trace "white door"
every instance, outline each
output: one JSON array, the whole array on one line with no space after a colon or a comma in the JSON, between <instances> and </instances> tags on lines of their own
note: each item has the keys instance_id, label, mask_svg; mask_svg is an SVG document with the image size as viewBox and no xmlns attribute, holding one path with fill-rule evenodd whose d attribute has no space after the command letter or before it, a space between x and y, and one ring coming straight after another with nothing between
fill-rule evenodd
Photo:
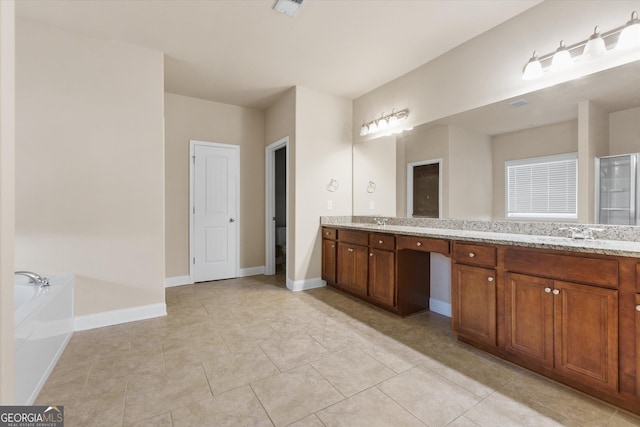
<instances>
[{"instance_id":1,"label":"white door","mask_svg":"<svg viewBox=\"0 0 640 427\"><path fill-rule=\"evenodd\" d=\"M239 146L191 141L191 153L192 157L191 170L192 231L191 236L191 278L195 282L223 279L237 277L238 248L239 152Z\"/></svg>"}]
</instances>

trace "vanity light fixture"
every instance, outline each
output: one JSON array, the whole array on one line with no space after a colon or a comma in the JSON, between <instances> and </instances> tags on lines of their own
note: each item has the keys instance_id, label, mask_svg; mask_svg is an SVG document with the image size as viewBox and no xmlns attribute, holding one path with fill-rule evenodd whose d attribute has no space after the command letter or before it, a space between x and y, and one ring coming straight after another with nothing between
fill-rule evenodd
<instances>
[{"instance_id":1,"label":"vanity light fixture","mask_svg":"<svg viewBox=\"0 0 640 427\"><path fill-rule=\"evenodd\" d=\"M386 115L383 113L379 119L375 119L369 122L363 123L360 132L360 136L366 136L381 131L385 131L393 133L399 133L405 130L410 130L406 128L405 129L399 128L399 123L407 118L409 114L409 110L405 109L398 111L394 109L391 113Z\"/></svg>"},{"instance_id":2,"label":"vanity light fixture","mask_svg":"<svg viewBox=\"0 0 640 427\"><path fill-rule=\"evenodd\" d=\"M570 67L577 61L592 61L606 56L608 51L614 48L617 50L635 48L640 47L640 20L637 12L633 11L630 19L626 24L603 33L596 26L593 34L586 39L568 46L562 40L556 51L540 56L535 51L523 69L522 80L530 80L540 78L548 71L553 72L564 70Z\"/></svg>"}]
</instances>

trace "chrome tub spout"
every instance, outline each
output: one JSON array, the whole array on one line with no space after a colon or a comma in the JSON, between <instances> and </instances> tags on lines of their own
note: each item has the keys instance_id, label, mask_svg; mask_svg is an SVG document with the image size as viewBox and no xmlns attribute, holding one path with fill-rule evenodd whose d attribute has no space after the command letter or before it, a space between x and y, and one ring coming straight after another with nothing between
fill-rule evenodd
<instances>
[{"instance_id":1,"label":"chrome tub spout","mask_svg":"<svg viewBox=\"0 0 640 427\"><path fill-rule=\"evenodd\" d=\"M45 287L50 285L49 280L48 278L40 275L34 272L26 271L17 271L13 274L17 275L21 275L29 278L30 279L29 283L33 283L34 284Z\"/></svg>"}]
</instances>

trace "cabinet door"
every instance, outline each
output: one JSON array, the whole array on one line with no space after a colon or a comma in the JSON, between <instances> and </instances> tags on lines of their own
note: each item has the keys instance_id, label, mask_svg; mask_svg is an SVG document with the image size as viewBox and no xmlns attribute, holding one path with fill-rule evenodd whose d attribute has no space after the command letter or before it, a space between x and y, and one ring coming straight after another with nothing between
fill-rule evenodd
<instances>
[{"instance_id":1,"label":"cabinet door","mask_svg":"<svg viewBox=\"0 0 640 427\"><path fill-rule=\"evenodd\" d=\"M553 348L553 281L535 277L510 273L505 277L505 324L506 350L510 353L524 358L547 367L553 367L553 359L554 355Z\"/></svg>"},{"instance_id":2,"label":"cabinet door","mask_svg":"<svg viewBox=\"0 0 640 427\"><path fill-rule=\"evenodd\" d=\"M640 400L640 294L635 294L635 333L636 341L635 339L636 351L636 397ZM637 280L640 280L638 277Z\"/></svg>"},{"instance_id":3,"label":"cabinet door","mask_svg":"<svg viewBox=\"0 0 640 427\"><path fill-rule=\"evenodd\" d=\"M322 279L326 281L331 284L336 284L336 259L337 251L336 242L333 240L322 239Z\"/></svg>"},{"instance_id":4,"label":"cabinet door","mask_svg":"<svg viewBox=\"0 0 640 427\"><path fill-rule=\"evenodd\" d=\"M584 285L554 281L554 324L555 364L556 371L569 378L607 390L616 392L618 388L618 291Z\"/></svg>"},{"instance_id":5,"label":"cabinet door","mask_svg":"<svg viewBox=\"0 0 640 427\"><path fill-rule=\"evenodd\" d=\"M337 273L337 279L338 285L349 291L363 296L367 296L367 279L368 257L368 248L364 246L356 245L348 243L338 242Z\"/></svg>"},{"instance_id":6,"label":"cabinet door","mask_svg":"<svg viewBox=\"0 0 640 427\"><path fill-rule=\"evenodd\" d=\"M454 331L460 335L476 341L496 346L496 301L495 270L458 264L454 264L452 268L452 319Z\"/></svg>"},{"instance_id":7,"label":"cabinet door","mask_svg":"<svg viewBox=\"0 0 640 427\"><path fill-rule=\"evenodd\" d=\"M375 249L371 249L369 256L369 296L374 300L380 303L390 306L395 306L395 256L394 252Z\"/></svg>"}]
</instances>

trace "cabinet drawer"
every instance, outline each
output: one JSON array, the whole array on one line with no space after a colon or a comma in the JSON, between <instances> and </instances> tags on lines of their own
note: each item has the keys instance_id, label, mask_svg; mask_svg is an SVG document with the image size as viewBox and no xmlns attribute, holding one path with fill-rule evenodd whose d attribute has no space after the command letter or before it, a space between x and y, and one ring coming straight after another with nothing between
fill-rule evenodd
<instances>
[{"instance_id":1,"label":"cabinet drawer","mask_svg":"<svg viewBox=\"0 0 640 427\"><path fill-rule=\"evenodd\" d=\"M395 247L395 237L391 235L385 234L373 233L369 233L369 246L372 248L394 251Z\"/></svg>"},{"instance_id":2,"label":"cabinet drawer","mask_svg":"<svg viewBox=\"0 0 640 427\"><path fill-rule=\"evenodd\" d=\"M396 246L398 250L407 249L428 252L434 252L448 255L450 251L449 241L440 239L426 238L410 236L397 236L396 241Z\"/></svg>"},{"instance_id":3,"label":"cabinet drawer","mask_svg":"<svg viewBox=\"0 0 640 427\"><path fill-rule=\"evenodd\" d=\"M338 234L338 240L342 242L346 242L364 246L368 246L368 232L348 230L339 230Z\"/></svg>"},{"instance_id":4,"label":"cabinet drawer","mask_svg":"<svg viewBox=\"0 0 640 427\"><path fill-rule=\"evenodd\" d=\"M468 244L464 244L455 242L453 249L453 257L456 262L465 264L483 266L492 267L496 265L496 247Z\"/></svg>"},{"instance_id":5,"label":"cabinet drawer","mask_svg":"<svg viewBox=\"0 0 640 427\"><path fill-rule=\"evenodd\" d=\"M332 228L322 227L322 238L326 239L335 240L337 234L337 230Z\"/></svg>"},{"instance_id":6,"label":"cabinet drawer","mask_svg":"<svg viewBox=\"0 0 640 427\"><path fill-rule=\"evenodd\" d=\"M507 249L505 253L505 270L566 281L577 282L612 288L618 288L618 261L551 254L538 253L522 250Z\"/></svg>"}]
</instances>

